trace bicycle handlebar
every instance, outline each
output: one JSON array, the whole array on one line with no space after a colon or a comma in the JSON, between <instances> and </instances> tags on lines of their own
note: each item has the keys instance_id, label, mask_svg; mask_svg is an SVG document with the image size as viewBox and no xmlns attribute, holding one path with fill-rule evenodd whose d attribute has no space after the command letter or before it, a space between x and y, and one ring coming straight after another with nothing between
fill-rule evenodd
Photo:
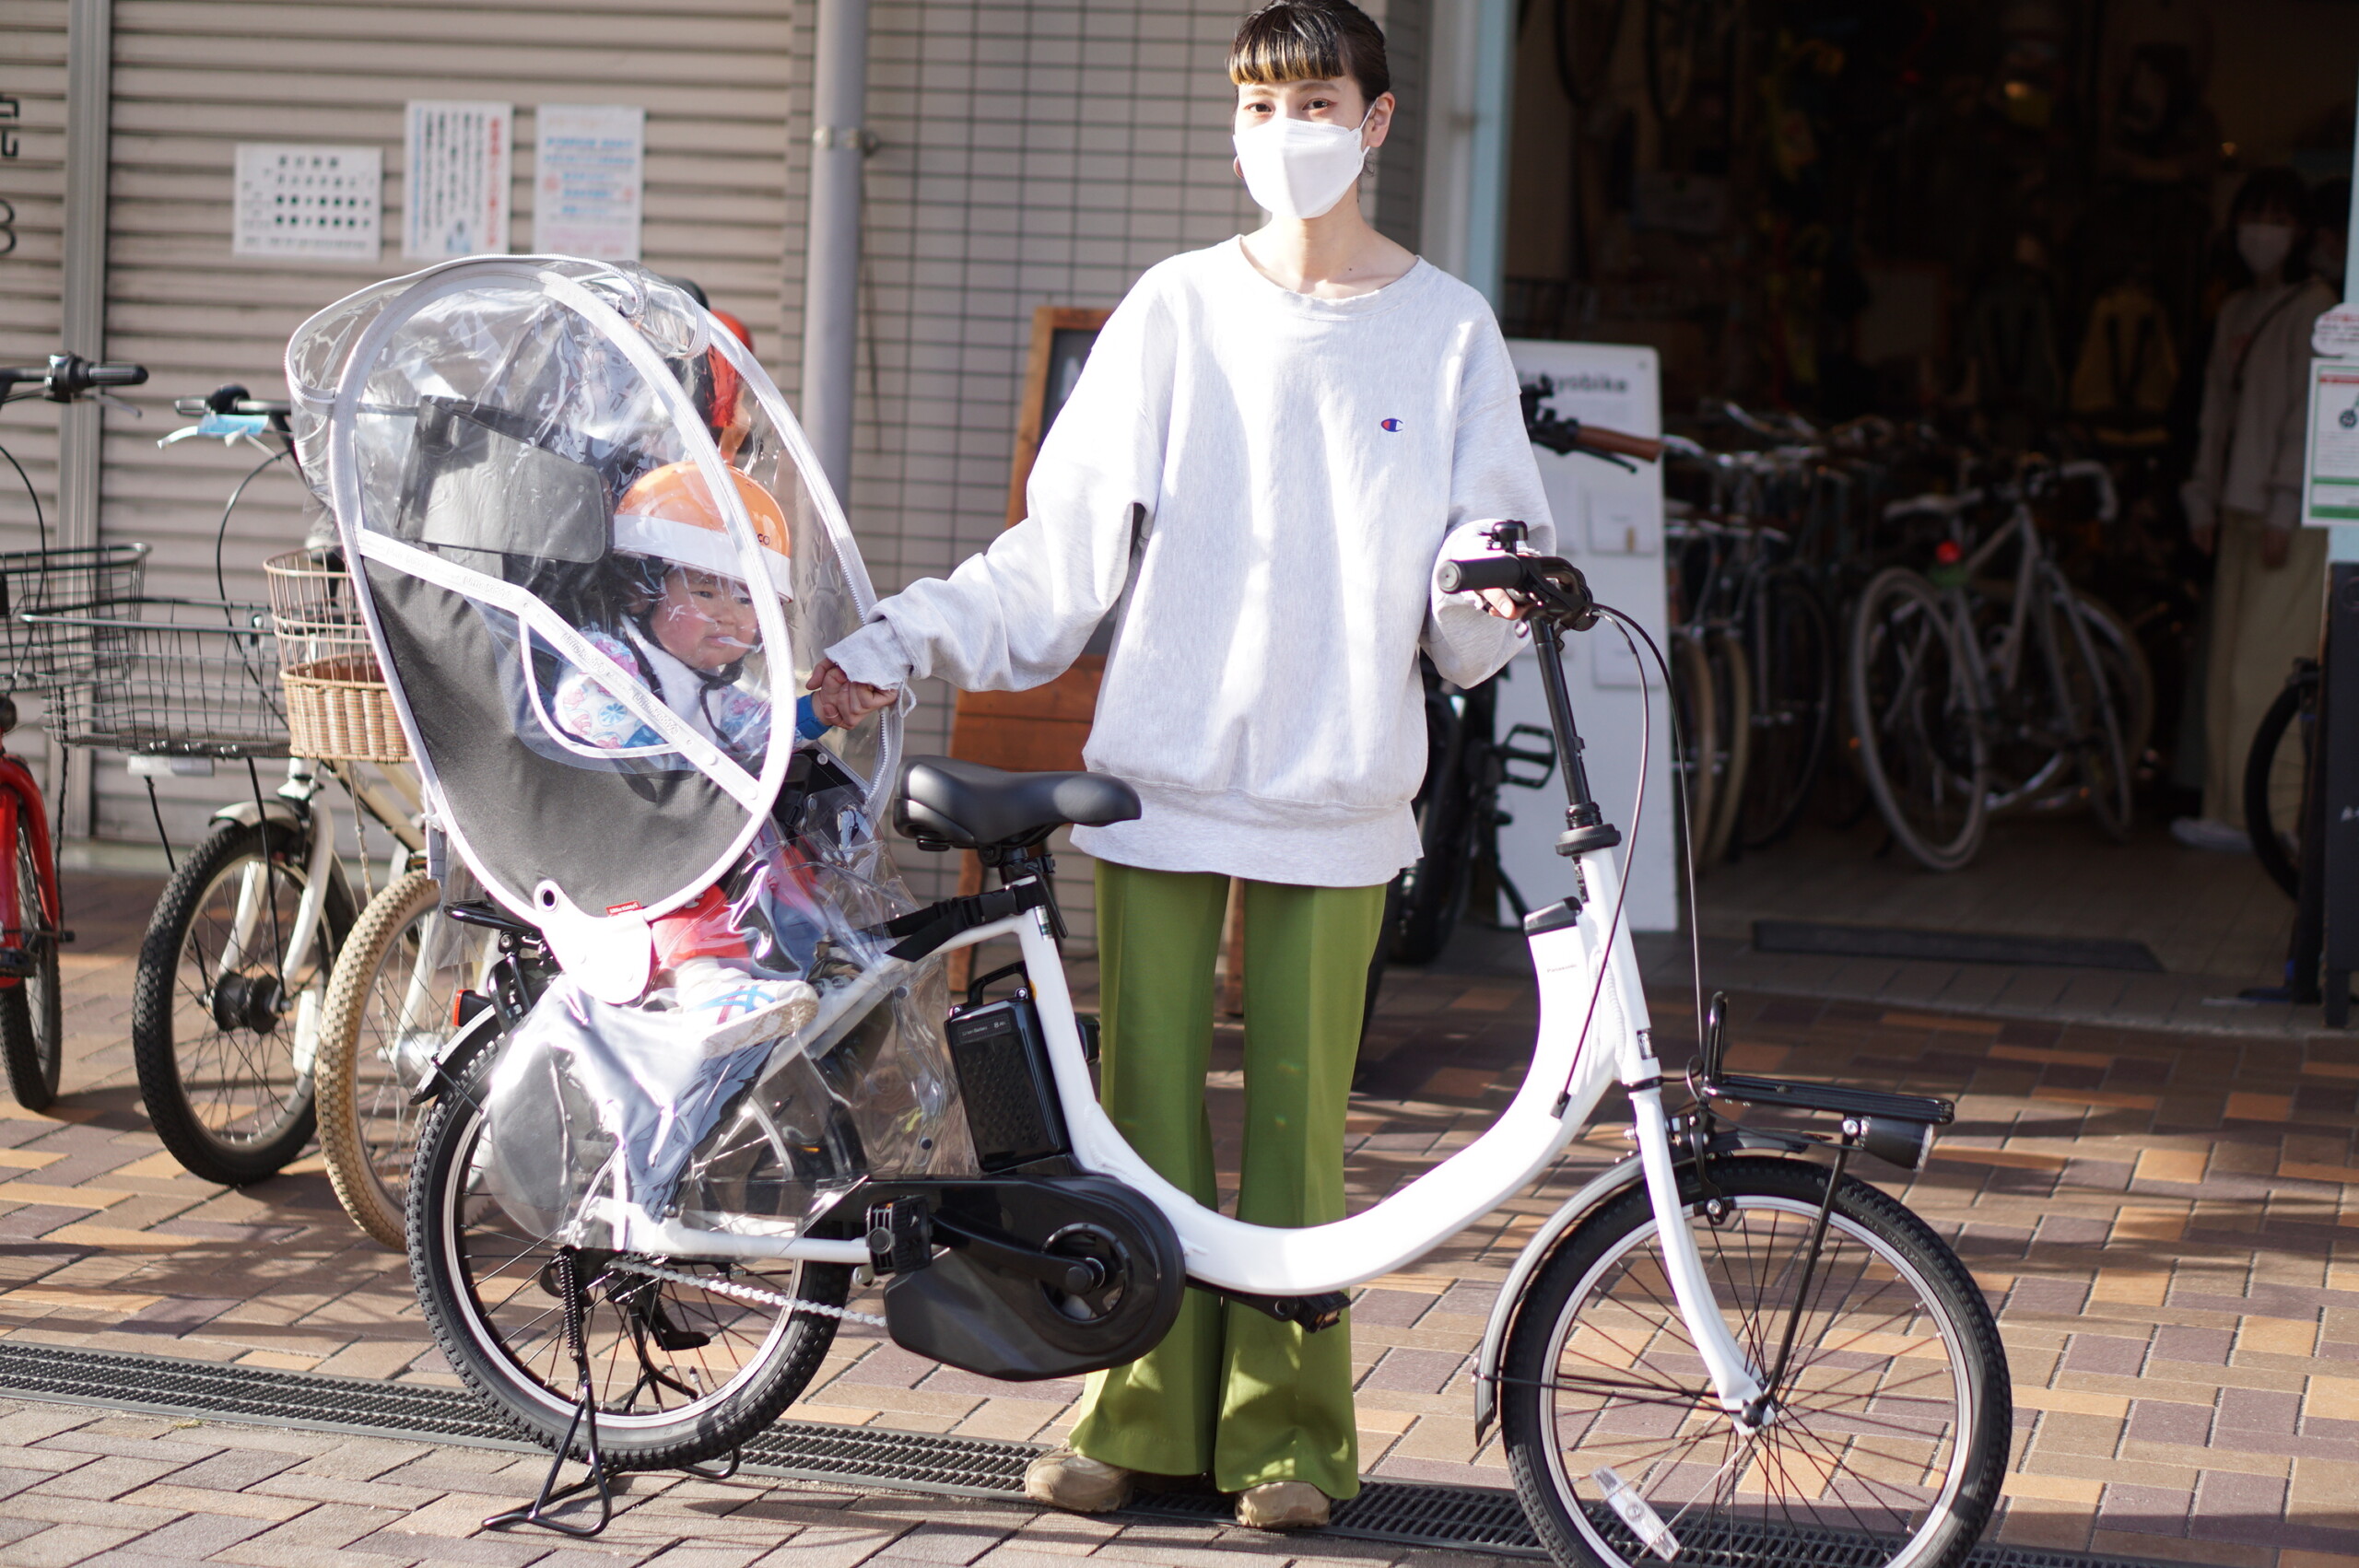
<instances>
[{"instance_id":1,"label":"bicycle handlebar","mask_svg":"<svg viewBox=\"0 0 2359 1568\"><path fill-rule=\"evenodd\" d=\"M1524 584L1525 569L1520 557L1506 556L1496 556L1465 560L1450 560L1443 563L1438 575L1438 584L1444 592L1458 593L1491 590L1513 591Z\"/></svg>"},{"instance_id":2,"label":"bicycle handlebar","mask_svg":"<svg viewBox=\"0 0 2359 1568\"><path fill-rule=\"evenodd\" d=\"M96 390L143 385L149 378L146 367L127 362L91 362L73 354L55 354L43 366L0 369L0 397L20 384L40 383L42 395L52 402L68 403Z\"/></svg>"}]
</instances>

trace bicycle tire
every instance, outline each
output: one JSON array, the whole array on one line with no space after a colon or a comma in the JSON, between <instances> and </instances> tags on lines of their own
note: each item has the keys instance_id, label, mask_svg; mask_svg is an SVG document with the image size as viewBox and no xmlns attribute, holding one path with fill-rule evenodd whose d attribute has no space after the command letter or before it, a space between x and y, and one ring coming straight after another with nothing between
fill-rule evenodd
<instances>
[{"instance_id":1,"label":"bicycle tire","mask_svg":"<svg viewBox=\"0 0 2359 1568\"><path fill-rule=\"evenodd\" d=\"M1742 806L1751 756L1752 672L1740 635L1722 626L1712 631L1707 645L1713 667L1718 768L1709 833L1703 865L1717 865L1728 859Z\"/></svg>"},{"instance_id":2,"label":"bicycle tire","mask_svg":"<svg viewBox=\"0 0 2359 1568\"><path fill-rule=\"evenodd\" d=\"M182 861L156 907L139 953L133 998L133 1059L151 1125L167 1150L193 1175L223 1186L243 1186L277 1173L299 1153L315 1129L314 1102L310 1076L295 1070L299 1006L279 1011L258 995L268 979L282 992L322 989L354 918L340 872L323 893L322 934L309 969L292 989L272 972L290 930L308 859L309 829L279 822L258 825L226 822ZM231 876L256 863L264 867L278 916L260 974L241 964L236 974L191 986L186 974L205 975L217 967L219 948L188 965L189 945L225 923L214 915L216 897ZM225 994L217 979L237 980L241 991ZM239 1109L245 1092L252 1097L252 1117ZM265 1029L242 1021L269 1014Z\"/></svg>"},{"instance_id":3,"label":"bicycle tire","mask_svg":"<svg viewBox=\"0 0 2359 1568\"><path fill-rule=\"evenodd\" d=\"M53 934L32 935L28 930L20 943L31 961L31 971L0 991L0 1056L4 1056L12 1095L25 1110L45 1112L56 1101L62 1080L63 1033L62 997L58 942ZM43 911L38 862L25 814L19 813L13 869L18 910L27 926L53 934L56 922Z\"/></svg>"},{"instance_id":4,"label":"bicycle tire","mask_svg":"<svg viewBox=\"0 0 2359 1568\"><path fill-rule=\"evenodd\" d=\"M2001 1492L2012 1433L2012 1390L2006 1354L1986 1300L1953 1251L1905 1205L1848 1175L1835 1190L1824 1253L1805 1287L1794 1264L1825 1201L1830 1171L1808 1160L1741 1157L1681 1169L1682 1196L1725 1319L1764 1375L1775 1366L1797 1286L1809 1290L1805 1331L1778 1388L1778 1416L1760 1440L1742 1439L1718 1410L1684 1328L1662 1289L1655 1215L1643 1185L1609 1199L1558 1243L1517 1306L1501 1369L1502 1434L1516 1493L1556 1563L1629 1568L1656 1561L1606 1504L1594 1471L1574 1478L1566 1450L1613 1470L1672 1526L1687 1561L1730 1564L1832 1562L1892 1568L1955 1568L1977 1542ZM1715 1195L1729 1205L1717 1223L1703 1211ZM1872 1529L1877 1516L1902 1521L1891 1534ZM1911 1472L1939 1482L1910 1487Z\"/></svg>"},{"instance_id":5,"label":"bicycle tire","mask_svg":"<svg viewBox=\"0 0 2359 1568\"><path fill-rule=\"evenodd\" d=\"M1753 740L1736 837L1740 849L1752 850L1769 847L1793 830L1820 779L1833 727L1836 662L1833 629L1825 606L1799 573L1781 569L1765 579L1748 622L1755 697L1751 717Z\"/></svg>"},{"instance_id":6,"label":"bicycle tire","mask_svg":"<svg viewBox=\"0 0 2359 1568\"><path fill-rule=\"evenodd\" d=\"M2105 601L2083 591L2075 596L2118 700L2117 710L2122 721L2124 747L2134 768L2142 765L2152 744L2158 705L2151 661L2130 625Z\"/></svg>"},{"instance_id":7,"label":"bicycle tire","mask_svg":"<svg viewBox=\"0 0 2359 1568\"><path fill-rule=\"evenodd\" d=\"M576 1408L578 1381L563 1340L561 1304L550 1283L555 1253L546 1237L525 1236L469 1176L486 1121L482 1092L499 1053L482 1052L426 1117L408 1195L408 1254L415 1288L438 1347L464 1381L516 1434L551 1451L565 1444ZM667 1281L635 1289L614 1275L593 1288L584 1329L592 1368L606 1368L607 1381L600 1389L599 1438L607 1463L627 1470L676 1468L724 1457L769 1425L808 1386L834 1339L836 1318L802 1310L773 1317L725 1378L707 1375L721 1357L701 1355L720 1340L724 1352L745 1341L738 1327L772 1309ZM850 1268L810 1263L737 1274L744 1281L826 1305L839 1305L850 1293ZM642 1352L650 1347L696 1396L669 1410L637 1412L638 1378L625 1398L614 1397L615 1381ZM477 1281L506 1281L497 1302L486 1301ZM702 1344L669 1345L685 1322ZM567 1454L581 1459L587 1445L578 1434ZM481 1271L470 1266L503 1256L499 1267Z\"/></svg>"},{"instance_id":8,"label":"bicycle tire","mask_svg":"<svg viewBox=\"0 0 2359 1568\"><path fill-rule=\"evenodd\" d=\"M2314 700L2315 675L2306 680L2298 672L2280 692L2260 721L2246 760L2243 777L2243 801L2247 828L2255 857L2273 883L2290 898L2299 898L2300 811L2298 791L2290 825L2280 826L2276 806L2283 749L2288 733L2294 731L2307 702ZM2310 727L2305 721L2298 731L2301 768L2306 773Z\"/></svg>"},{"instance_id":9,"label":"bicycle tire","mask_svg":"<svg viewBox=\"0 0 2359 1568\"><path fill-rule=\"evenodd\" d=\"M2100 657L2078 601L2058 576L2041 639L2055 665L2060 715L2075 725L2075 762L2093 820L2108 838L2119 843L2129 837L2134 815L2130 756L2125 747L2121 715L2117 709L2113 681Z\"/></svg>"},{"instance_id":10,"label":"bicycle tire","mask_svg":"<svg viewBox=\"0 0 2359 1568\"><path fill-rule=\"evenodd\" d=\"M1895 841L1928 869L1952 872L1970 862L1978 851L1987 821L1989 759L1965 667L1973 657L1930 582L1908 568L1895 567L1872 579L1857 605L1846 681L1853 729L1860 742L1860 761L1876 806ZM1930 681L1918 680L1914 669L1930 656L1938 662ZM1911 806L1922 806L1923 825L1912 819ZM1887 615L1907 624L1887 626Z\"/></svg>"},{"instance_id":11,"label":"bicycle tire","mask_svg":"<svg viewBox=\"0 0 2359 1568\"><path fill-rule=\"evenodd\" d=\"M1685 848L1700 867L1714 813L1716 777L1712 763L1714 739L1719 730L1712 673L1700 635L1683 627L1672 634L1670 650L1672 693L1677 729L1676 773L1683 786L1676 803L1683 813Z\"/></svg>"},{"instance_id":12,"label":"bicycle tire","mask_svg":"<svg viewBox=\"0 0 2359 1568\"><path fill-rule=\"evenodd\" d=\"M416 1017L406 1012L422 929L437 916L441 897L440 885L421 870L406 873L370 900L339 954L323 1008L314 1082L319 1134L328 1176L344 1210L370 1237L397 1251L405 1246L405 1187L420 1115L409 1100L421 1081L423 1060L437 1057L453 1031L449 1019L452 999L444 989L425 997Z\"/></svg>"}]
</instances>

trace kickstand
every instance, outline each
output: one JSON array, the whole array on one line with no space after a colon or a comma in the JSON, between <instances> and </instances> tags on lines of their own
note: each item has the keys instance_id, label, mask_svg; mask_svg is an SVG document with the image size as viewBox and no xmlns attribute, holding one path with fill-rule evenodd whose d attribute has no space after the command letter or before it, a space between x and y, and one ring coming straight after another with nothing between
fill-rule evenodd
<instances>
[{"instance_id":1,"label":"kickstand","mask_svg":"<svg viewBox=\"0 0 2359 1568\"><path fill-rule=\"evenodd\" d=\"M500 1530L530 1525L580 1539L598 1537L611 1521L613 1511L612 1473L602 1452L598 1433L596 1398L583 1336L585 1308L575 1248L567 1246L557 1251L555 1271L562 1300L566 1341L580 1379L580 1394L574 1415L552 1459L550 1469L533 1504L486 1518L485 1528ZM556 1518L552 1507L595 1489L601 1512L595 1525L576 1525ZM557 1480L577 1433L586 1429L587 1476L578 1481L560 1487Z\"/></svg>"}]
</instances>

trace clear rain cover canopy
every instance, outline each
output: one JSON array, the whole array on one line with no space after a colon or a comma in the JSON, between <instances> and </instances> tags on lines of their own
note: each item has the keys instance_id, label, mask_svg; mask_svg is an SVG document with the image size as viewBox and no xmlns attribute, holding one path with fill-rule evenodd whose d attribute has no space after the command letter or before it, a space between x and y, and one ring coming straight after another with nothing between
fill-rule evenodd
<instances>
[{"instance_id":1,"label":"clear rain cover canopy","mask_svg":"<svg viewBox=\"0 0 2359 1568\"><path fill-rule=\"evenodd\" d=\"M302 471L331 509L396 707L452 847L494 898L547 931L566 972L503 1046L491 1080L492 1193L519 1222L592 1243L603 1223L667 1212L706 1228L797 1227L821 1196L865 1175L968 1170L973 1159L939 1029L946 1000L936 960L911 966L885 954L880 922L913 907L873 828L898 760L898 713L800 742L827 747L851 780L808 793L792 823L770 816L798 742L796 698L823 649L861 625L874 597L840 510L788 407L752 356L678 287L632 265L502 256L453 263L356 292L299 328L286 357ZM717 942L725 965L755 980L799 979L819 991L818 1015L790 1037L716 1046L678 1000L669 947ZM585 928L609 928L649 981L612 986Z\"/></svg>"},{"instance_id":2,"label":"clear rain cover canopy","mask_svg":"<svg viewBox=\"0 0 2359 1568\"><path fill-rule=\"evenodd\" d=\"M286 356L299 461L334 515L415 755L440 796L450 838L494 897L524 919L666 913L710 887L748 846L778 794L797 735L788 716L824 649L860 626L875 597L842 514L786 404L750 353L681 288L636 266L556 258L462 260L358 291L299 327ZM898 716L890 709L824 742L867 788L873 815L898 762ZM747 583L770 585L733 608L738 621L690 648L658 636L665 592L713 601Z\"/></svg>"}]
</instances>

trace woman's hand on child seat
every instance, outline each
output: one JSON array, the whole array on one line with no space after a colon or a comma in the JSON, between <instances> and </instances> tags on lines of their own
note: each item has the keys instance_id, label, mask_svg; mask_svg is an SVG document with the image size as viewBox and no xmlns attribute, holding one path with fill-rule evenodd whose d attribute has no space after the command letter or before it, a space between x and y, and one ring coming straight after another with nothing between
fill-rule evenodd
<instances>
[{"instance_id":1,"label":"woman's hand on child seat","mask_svg":"<svg viewBox=\"0 0 2359 1568\"><path fill-rule=\"evenodd\" d=\"M831 659L822 659L806 682L806 688L814 693L813 705L819 717L832 728L850 730L869 714L894 704L899 694L898 688L880 687L851 680Z\"/></svg>"}]
</instances>

